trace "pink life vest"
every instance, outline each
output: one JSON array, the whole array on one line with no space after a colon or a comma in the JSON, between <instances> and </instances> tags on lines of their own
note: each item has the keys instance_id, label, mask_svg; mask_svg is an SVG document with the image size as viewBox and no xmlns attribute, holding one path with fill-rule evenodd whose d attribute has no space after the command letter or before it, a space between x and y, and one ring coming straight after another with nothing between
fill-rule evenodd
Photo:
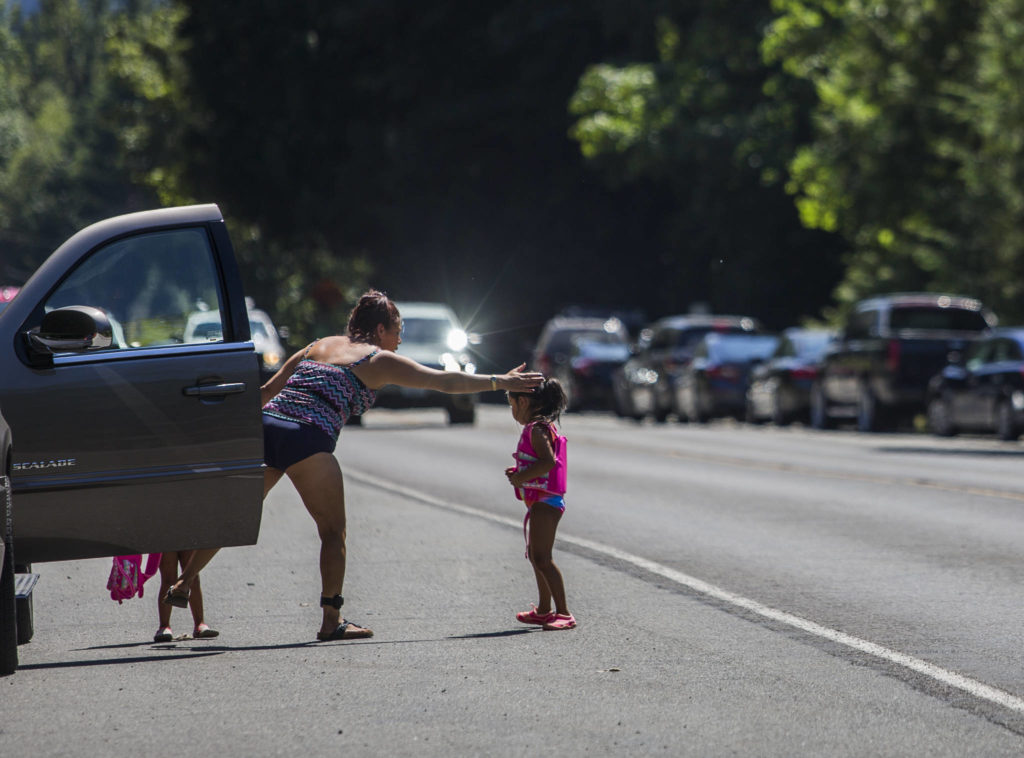
<instances>
[{"instance_id":1,"label":"pink life vest","mask_svg":"<svg viewBox=\"0 0 1024 758\"><path fill-rule=\"evenodd\" d=\"M545 422L531 422L524 427L514 455L517 471L521 471L537 461L538 457L532 445L532 430L537 423L543 423L552 436L552 447L555 457L555 466L545 475L526 482L519 488L515 489L517 499L535 501L550 495L565 495L567 486L567 439L559 433L555 425Z\"/></svg>"}]
</instances>

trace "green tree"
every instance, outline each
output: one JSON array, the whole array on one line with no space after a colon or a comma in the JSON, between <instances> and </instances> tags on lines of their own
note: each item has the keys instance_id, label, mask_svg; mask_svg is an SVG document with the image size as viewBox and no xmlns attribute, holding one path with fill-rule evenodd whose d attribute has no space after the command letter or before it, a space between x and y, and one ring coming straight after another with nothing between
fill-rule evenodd
<instances>
[{"instance_id":1,"label":"green tree","mask_svg":"<svg viewBox=\"0 0 1024 758\"><path fill-rule=\"evenodd\" d=\"M105 0L42 0L36 13L26 16L0 2L0 123L0 230L4 253L1 272L8 281L21 282L61 242L78 228L107 216L153 206L157 203L153 187L139 181L124 148L132 144L131 133L145 117L144 93L116 87L110 48L127 27L121 20L126 14L137 20L162 4L156 0L122 5ZM135 105L135 118L128 118Z\"/></svg>"},{"instance_id":2,"label":"green tree","mask_svg":"<svg viewBox=\"0 0 1024 758\"><path fill-rule=\"evenodd\" d=\"M906 289L963 291L980 297L1005 317L1019 318L1024 312L1018 300L1021 287L1021 200L1019 182L1022 101L1017 85L1021 75L1021 3L1016 1L987 3L902 0L880 3L851 0L774 0L778 16L765 33L765 58L780 64L789 75L811 83L816 94L812 138L797 151L790 165L792 180L789 186L806 226L840 232L853 247L837 297L841 305L873 292Z\"/></svg>"},{"instance_id":3,"label":"green tree","mask_svg":"<svg viewBox=\"0 0 1024 758\"><path fill-rule=\"evenodd\" d=\"M770 18L770 7L762 1L689 0L661 4L664 12L656 24L657 60L623 65L596 64L582 77L570 107L578 119L571 132L584 154L614 184L652 181L673 203L661 237L661 259L666 271L659 286L684 294L681 304L704 300L714 309L754 313L778 328L817 311L829 301L830 291L840 273L841 243L833 234L804 230L783 187L787 161L801 136L807 134L808 90L763 63L759 48L762 28ZM771 86L788 96L773 103L763 94Z\"/></svg>"}]
</instances>

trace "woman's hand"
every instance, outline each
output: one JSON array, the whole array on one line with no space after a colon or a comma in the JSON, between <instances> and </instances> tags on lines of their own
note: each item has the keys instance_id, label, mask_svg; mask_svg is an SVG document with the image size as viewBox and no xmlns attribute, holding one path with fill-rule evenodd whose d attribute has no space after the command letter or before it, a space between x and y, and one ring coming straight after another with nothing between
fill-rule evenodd
<instances>
[{"instance_id":1,"label":"woman's hand","mask_svg":"<svg viewBox=\"0 0 1024 758\"><path fill-rule=\"evenodd\" d=\"M516 392L521 392L530 390L540 385L544 380L543 374L536 372L525 372L526 364L522 363L498 379L499 386L503 389Z\"/></svg>"}]
</instances>

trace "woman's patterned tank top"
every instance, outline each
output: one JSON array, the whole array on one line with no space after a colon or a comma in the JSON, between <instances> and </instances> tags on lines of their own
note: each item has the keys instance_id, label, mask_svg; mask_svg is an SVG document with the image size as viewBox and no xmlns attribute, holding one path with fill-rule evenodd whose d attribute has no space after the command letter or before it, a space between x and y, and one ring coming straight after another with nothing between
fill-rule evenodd
<instances>
[{"instance_id":1,"label":"woman's patterned tank top","mask_svg":"<svg viewBox=\"0 0 1024 758\"><path fill-rule=\"evenodd\" d=\"M263 412L276 418L310 424L337 438L342 428L352 415L361 415L373 405L376 395L351 371L352 367L359 365L378 353L376 349L361 359L347 366L340 366L322 363L305 358L300 362L282 390L263 407Z\"/></svg>"}]
</instances>

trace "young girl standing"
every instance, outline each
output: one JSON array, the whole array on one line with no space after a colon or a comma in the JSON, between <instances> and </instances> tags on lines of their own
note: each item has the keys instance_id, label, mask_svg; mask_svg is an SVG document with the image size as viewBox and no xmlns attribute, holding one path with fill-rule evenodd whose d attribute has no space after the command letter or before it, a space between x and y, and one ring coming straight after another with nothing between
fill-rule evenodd
<instances>
[{"instance_id":1,"label":"young girl standing","mask_svg":"<svg viewBox=\"0 0 1024 758\"><path fill-rule=\"evenodd\" d=\"M567 606L562 575L551 556L557 527L565 508L564 495L566 491L566 439L558 433L555 423L566 406L566 394L557 379L546 379L538 388L528 392L508 392L508 399L514 419L524 426L514 457L517 465L506 469L506 476L515 489L517 498L523 500L528 510L523 530L527 532L527 556L531 561L538 588L539 601L531 610L518 613L516 619L522 623L540 625L546 630L564 630L576 627L576 621Z\"/></svg>"}]
</instances>

